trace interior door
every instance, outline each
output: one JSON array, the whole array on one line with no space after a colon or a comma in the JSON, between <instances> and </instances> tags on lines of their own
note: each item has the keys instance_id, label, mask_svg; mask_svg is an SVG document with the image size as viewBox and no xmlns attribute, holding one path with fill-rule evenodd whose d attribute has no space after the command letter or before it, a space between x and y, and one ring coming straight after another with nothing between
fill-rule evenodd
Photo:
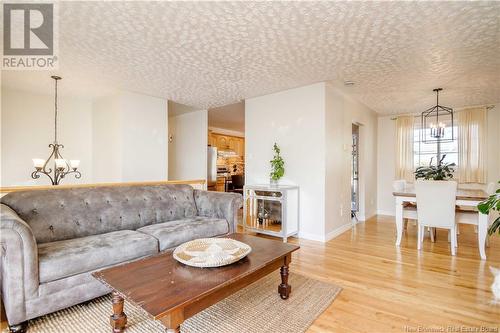
<instances>
[{"instance_id":1,"label":"interior door","mask_svg":"<svg viewBox=\"0 0 500 333\"><path fill-rule=\"evenodd\" d=\"M354 124L352 126L352 139L351 172L351 214L353 217L357 216L355 215L359 210L359 126Z\"/></svg>"}]
</instances>

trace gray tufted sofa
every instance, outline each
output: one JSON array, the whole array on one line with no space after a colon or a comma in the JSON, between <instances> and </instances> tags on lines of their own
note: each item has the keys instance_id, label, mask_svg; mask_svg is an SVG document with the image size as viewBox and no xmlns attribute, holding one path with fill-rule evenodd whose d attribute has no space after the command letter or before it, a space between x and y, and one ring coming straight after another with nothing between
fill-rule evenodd
<instances>
[{"instance_id":1,"label":"gray tufted sofa","mask_svg":"<svg viewBox=\"0 0 500 333\"><path fill-rule=\"evenodd\" d=\"M152 255L170 249L195 238L219 236L234 232L238 210L242 204L241 194L213 192L194 190L190 185L157 185L149 186L95 187L31 191L9 193L0 199L1 287L2 299L11 331L22 331L27 320L52 312L104 295L111 291L89 275L93 271Z\"/></svg>"}]
</instances>

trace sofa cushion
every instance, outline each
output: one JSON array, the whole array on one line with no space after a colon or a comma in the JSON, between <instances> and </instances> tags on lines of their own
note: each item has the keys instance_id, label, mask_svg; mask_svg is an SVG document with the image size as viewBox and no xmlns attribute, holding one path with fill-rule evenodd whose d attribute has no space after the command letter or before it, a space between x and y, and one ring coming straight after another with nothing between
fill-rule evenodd
<instances>
[{"instance_id":1,"label":"sofa cushion","mask_svg":"<svg viewBox=\"0 0 500 333\"><path fill-rule=\"evenodd\" d=\"M188 185L169 185L125 186L106 186L83 188L75 188L12 192L2 197L0 201L13 209L31 228L38 243L43 243L83 237L121 230L134 230L147 225L197 216L197 210L192 187Z\"/></svg>"},{"instance_id":2,"label":"sofa cushion","mask_svg":"<svg viewBox=\"0 0 500 333\"><path fill-rule=\"evenodd\" d=\"M42 244L38 245L39 267L39 277L40 283L52 281L81 273L90 271L104 267L158 253L158 240L146 234L128 230L123 230L104 234Z\"/></svg>"},{"instance_id":3,"label":"sofa cushion","mask_svg":"<svg viewBox=\"0 0 500 333\"><path fill-rule=\"evenodd\" d=\"M225 219L221 219L204 217L196 217L192 218L166 222L143 227L137 230L138 231L152 236L159 240L159 249L162 251L175 247L183 243L194 239L212 237L223 235L229 233L229 227L228 223Z\"/></svg>"}]
</instances>

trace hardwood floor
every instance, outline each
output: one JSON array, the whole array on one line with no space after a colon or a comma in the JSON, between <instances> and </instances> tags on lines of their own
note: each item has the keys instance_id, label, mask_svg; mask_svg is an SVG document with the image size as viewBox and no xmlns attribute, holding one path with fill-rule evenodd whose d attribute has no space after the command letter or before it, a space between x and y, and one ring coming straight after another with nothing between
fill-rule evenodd
<instances>
[{"instance_id":1,"label":"hardwood floor","mask_svg":"<svg viewBox=\"0 0 500 333\"><path fill-rule=\"evenodd\" d=\"M410 224L408 233L404 234L400 250L395 247L395 226L393 217L378 216L358 225L351 230L325 244L302 240L292 240L301 245L301 249L294 254L290 271L343 286L343 291L329 308L313 323L308 332L424 332L417 329L434 328L444 328L443 332L453 332L448 327L490 328L489 332L500 332L500 305L491 305L492 295L490 286L494 280L488 265L500 267L500 236L490 237L490 246L487 250L487 261L480 261L477 246L477 242L473 227L460 225L459 246L456 257L451 257L446 231L438 231L436 243L431 243L428 236L425 240L422 252L416 250L417 227ZM473 332L463 330L455 332Z\"/></svg>"},{"instance_id":2,"label":"hardwood floor","mask_svg":"<svg viewBox=\"0 0 500 333\"><path fill-rule=\"evenodd\" d=\"M438 231L436 243L431 243L428 237L424 240L424 248L420 253L416 249L416 227L410 223L409 232L404 234L400 249L395 248L395 226L393 217L378 216L358 225L327 243L293 239L289 242L300 244L301 249L294 253L290 271L339 285L344 289L330 307L313 323L308 332L340 332L344 333L361 332L373 333L400 332L422 332L426 329L444 329L433 332L500 332L500 305L490 304L492 297L490 286L494 282L488 266L500 267L500 236L492 236L487 251L488 261L479 260L476 237L472 226L460 226L459 245L456 258L451 256L446 231ZM486 329L479 331L466 330L482 326ZM5 322L0 326L5 327Z\"/></svg>"}]
</instances>

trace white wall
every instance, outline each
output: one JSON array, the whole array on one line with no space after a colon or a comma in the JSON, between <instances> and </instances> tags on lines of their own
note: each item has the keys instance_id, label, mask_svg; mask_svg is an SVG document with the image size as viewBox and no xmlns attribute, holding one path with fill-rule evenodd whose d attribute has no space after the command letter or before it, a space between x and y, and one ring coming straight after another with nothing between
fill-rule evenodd
<instances>
[{"instance_id":1,"label":"white wall","mask_svg":"<svg viewBox=\"0 0 500 333\"><path fill-rule=\"evenodd\" d=\"M117 95L101 98L95 101L93 111L93 146L95 182L108 182L149 181L166 180L168 175L168 149L167 145L168 125L168 104L166 100L149 96L131 93L121 93Z\"/></svg>"},{"instance_id":2,"label":"white wall","mask_svg":"<svg viewBox=\"0 0 500 333\"><path fill-rule=\"evenodd\" d=\"M169 180L202 179L207 179L207 156L208 134L208 117L207 110L200 110L176 115L169 117L169 136L172 137L172 142L169 142L168 156L169 166Z\"/></svg>"},{"instance_id":3,"label":"white wall","mask_svg":"<svg viewBox=\"0 0 500 333\"><path fill-rule=\"evenodd\" d=\"M385 116L378 119L378 155L377 162L378 170L377 177L379 182L378 189L377 213L385 215L394 215L395 211L394 204L394 199L392 195L392 183L395 178L395 122L389 119L394 116ZM488 111L488 145L487 164L488 182L497 182L500 178L500 150L499 146L500 138L500 107L498 102L496 107ZM458 184L462 188L483 188L485 185L477 184Z\"/></svg>"},{"instance_id":4,"label":"white wall","mask_svg":"<svg viewBox=\"0 0 500 333\"><path fill-rule=\"evenodd\" d=\"M326 135L326 152L325 229L326 240L334 237L351 226L350 209L351 201L351 176L352 168L351 161L352 139L352 123L359 125L359 175L360 205L358 215L359 220L367 219L376 214L377 182L377 148L376 144L377 132L377 113L353 99L338 89L327 83L326 88L326 113L325 117Z\"/></svg>"},{"instance_id":5,"label":"white wall","mask_svg":"<svg viewBox=\"0 0 500 333\"><path fill-rule=\"evenodd\" d=\"M326 112L325 117L326 139L326 157L325 212L325 235L336 232L333 230L342 230L346 225L350 226L350 205L349 194L346 198L346 192L350 187L349 170L345 169L349 164L349 149L350 145L346 145L345 134L345 126L348 115L344 111L345 107L344 103L344 99L341 93L335 90L330 85L326 85ZM331 238L327 236L324 238Z\"/></svg>"},{"instance_id":6,"label":"white wall","mask_svg":"<svg viewBox=\"0 0 500 333\"><path fill-rule=\"evenodd\" d=\"M33 180L30 175L34 170L31 158L47 158L50 152L48 145L54 141L54 97L50 95L37 94L9 88L2 86L1 117L1 164L2 168L1 181L1 186L42 185L50 184L48 178L42 175L38 180ZM81 159L80 169L83 177L79 180L69 175L63 182L67 184L89 182L93 179L92 170L92 104L90 99L76 98L68 98L60 94L59 102L58 131L58 141L66 146L60 151L65 159Z\"/></svg>"},{"instance_id":7,"label":"white wall","mask_svg":"<svg viewBox=\"0 0 500 333\"><path fill-rule=\"evenodd\" d=\"M360 182L361 194L367 203L361 207L363 212L361 218L373 216L376 211L376 157L377 117L375 112L325 82L245 100L246 184L269 183L270 161L272 157L272 146L275 141L280 146L285 163L285 174L281 182L300 185L300 237L310 239L323 241L331 239L351 227L350 210L350 193L352 129L352 123L360 124L361 150L360 154L362 171Z\"/></svg>"},{"instance_id":8,"label":"white wall","mask_svg":"<svg viewBox=\"0 0 500 333\"><path fill-rule=\"evenodd\" d=\"M123 111L122 126L123 136L122 145L123 153L122 157L123 173L122 175L123 181L151 181L164 180L168 179L168 146L167 142L168 132L168 104L166 100L149 96L137 94L128 93L122 95Z\"/></svg>"},{"instance_id":9,"label":"white wall","mask_svg":"<svg viewBox=\"0 0 500 333\"><path fill-rule=\"evenodd\" d=\"M324 240L324 214L325 164L325 129L324 125L325 105L325 83L316 84L245 100L245 163L246 184L253 184L269 183L270 166L269 162L273 156L272 147L275 141L280 147L285 163L285 174L281 182L285 184L296 184L300 186L300 237L319 240Z\"/></svg>"},{"instance_id":10,"label":"white wall","mask_svg":"<svg viewBox=\"0 0 500 333\"><path fill-rule=\"evenodd\" d=\"M393 192L392 183L395 179L395 121L391 120L392 116L378 117L378 132L377 145L378 154L377 161L377 177L378 181L377 198L377 213L384 215L394 215L395 211L394 205L395 203L392 193Z\"/></svg>"},{"instance_id":11,"label":"white wall","mask_svg":"<svg viewBox=\"0 0 500 333\"><path fill-rule=\"evenodd\" d=\"M93 103L93 107L92 128L93 126L92 139L93 173L94 177L93 182L97 183L106 182L118 182L122 181L122 135L121 131L122 125L122 120L118 97L113 96L111 97L101 98Z\"/></svg>"},{"instance_id":12,"label":"white wall","mask_svg":"<svg viewBox=\"0 0 500 333\"><path fill-rule=\"evenodd\" d=\"M60 90L59 102L58 141L66 146L61 152L66 159L79 159L82 178L78 180L71 176L65 178L63 184L80 183L162 180L167 179L168 170L167 155L167 101L152 97L130 93L123 93L93 101L89 99L65 96ZM52 95L15 90L2 86L1 131L1 161L2 171L1 178L2 186L41 185L51 184L43 174L39 180L33 180L30 176L33 169L32 158L47 158L50 152L47 144L53 143L54 127L54 99Z\"/></svg>"}]
</instances>

